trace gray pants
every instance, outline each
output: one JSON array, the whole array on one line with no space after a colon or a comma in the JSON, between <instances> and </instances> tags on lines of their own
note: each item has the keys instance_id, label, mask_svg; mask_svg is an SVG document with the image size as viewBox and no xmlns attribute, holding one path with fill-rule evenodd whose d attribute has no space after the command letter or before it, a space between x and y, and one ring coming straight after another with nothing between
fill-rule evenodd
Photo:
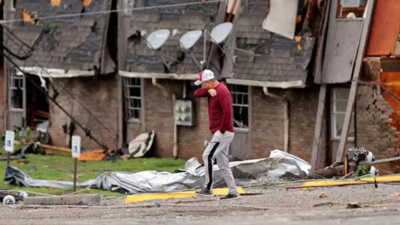
<instances>
[{"instance_id":1,"label":"gray pants","mask_svg":"<svg viewBox=\"0 0 400 225\"><path fill-rule=\"evenodd\" d=\"M227 131L224 133L223 137L219 136L222 134L218 131L212 136L212 140L209 143L203 154L203 159L205 171L205 182L204 187L209 190L211 190L213 186L213 162L216 157L218 166L222 173L224 179L229 189L229 193L233 194L237 194L237 189L232 172L229 166L229 147L234 137L234 133Z\"/></svg>"}]
</instances>

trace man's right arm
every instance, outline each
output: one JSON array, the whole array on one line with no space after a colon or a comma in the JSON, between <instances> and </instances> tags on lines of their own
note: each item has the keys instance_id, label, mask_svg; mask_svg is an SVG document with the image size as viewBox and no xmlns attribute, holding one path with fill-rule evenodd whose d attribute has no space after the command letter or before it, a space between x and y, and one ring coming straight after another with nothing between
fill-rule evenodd
<instances>
[{"instance_id":1,"label":"man's right arm","mask_svg":"<svg viewBox=\"0 0 400 225\"><path fill-rule=\"evenodd\" d=\"M200 88L198 89L194 92L194 97L197 98L208 97L209 95L208 90Z\"/></svg>"},{"instance_id":2,"label":"man's right arm","mask_svg":"<svg viewBox=\"0 0 400 225\"><path fill-rule=\"evenodd\" d=\"M197 89L194 93L194 97L198 98L205 97L210 97L208 96L214 97L218 94L217 93L215 89L207 89L209 90L198 88L200 89Z\"/></svg>"}]
</instances>

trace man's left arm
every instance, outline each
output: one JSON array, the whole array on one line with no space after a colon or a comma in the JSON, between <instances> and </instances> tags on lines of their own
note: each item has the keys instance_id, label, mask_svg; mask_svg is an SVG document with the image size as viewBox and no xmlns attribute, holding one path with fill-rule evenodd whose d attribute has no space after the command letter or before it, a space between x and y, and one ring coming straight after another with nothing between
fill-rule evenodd
<instances>
[{"instance_id":1,"label":"man's left arm","mask_svg":"<svg viewBox=\"0 0 400 225\"><path fill-rule=\"evenodd\" d=\"M219 96L220 98L220 102L223 113L221 126L220 131L222 135L224 134L227 129L229 129L230 125L231 125L232 121L233 110L232 99L229 93L224 92L223 94Z\"/></svg>"}]
</instances>

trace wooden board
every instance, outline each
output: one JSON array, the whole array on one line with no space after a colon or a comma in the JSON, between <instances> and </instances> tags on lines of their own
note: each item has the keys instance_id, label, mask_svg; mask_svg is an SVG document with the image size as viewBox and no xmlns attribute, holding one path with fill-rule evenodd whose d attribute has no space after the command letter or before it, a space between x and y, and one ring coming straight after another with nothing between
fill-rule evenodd
<instances>
[{"instance_id":1,"label":"wooden board","mask_svg":"<svg viewBox=\"0 0 400 225\"><path fill-rule=\"evenodd\" d=\"M322 19L323 21L323 26L320 38L319 38L317 50L316 63L314 70L315 77L314 78L314 83L321 84L322 80L322 69L324 48L327 30L327 29L329 18L329 17L325 15L329 15L331 6L330 1L331 0L326 0L324 7Z\"/></svg>"},{"instance_id":2,"label":"wooden board","mask_svg":"<svg viewBox=\"0 0 400 225\"><path fill-rule=\"evenodd\" d=\"M318 165L318 161L321 149L321 142L323 141L321 138L322 123L324 118L325 105L326 93L326 85L322 84L320 88L317 113L316 117L316 121L314 137L312 151L312 162L311 160L312 171L316 170Z\"/></svg>"},{"instance_id":3,"label":"wooden board","mask_svg":"<svg viewBox=\"0 0 400 225\"><path fill-rule=\"evenodd\" d=\"M370 34L366 52L366 56L380 56L393 54L394 49L396 42L399 30L400 18L400 0L377 0Z\"/></svg>"},{"instance_id":4,"label":"wooden board","mask_svg":"<svg viewBox=\"0 0 400 225\"><path fill-rule=\"evenodd\" d=\"M354 107L357 90L357 86L359 77L361 71L363 59L364 55L371 23L372 17L372 13L374 8L375 0L369 0L367 4L366 11L366 18L364 19L362 31L361 40L359 41L359 45L356 62L354 70L354 75L352 80L350 92L347 107L346 113L343 125L343 129L341 135L339 147L336 158L336 162L340 162L343 158L346 153L347 152L345 148L347 141L348 134L350 126L350 122L352 117L352 114Z\"/></svg>"}]
</instances>

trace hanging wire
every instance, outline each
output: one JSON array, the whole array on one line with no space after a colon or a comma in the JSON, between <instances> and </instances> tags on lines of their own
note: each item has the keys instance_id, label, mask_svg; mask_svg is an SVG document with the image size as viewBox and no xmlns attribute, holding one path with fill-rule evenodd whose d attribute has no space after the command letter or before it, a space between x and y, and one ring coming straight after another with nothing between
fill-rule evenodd
<instances>
[{"instance_id":1,"label":"hanging wire","mask_svg":"<svg viewBox=\"0 0 400 225\"><path fill-rule=\"evenodd\" d=\"M65 14L61 15L49 16L44 16L35 18L35 20L43 20L59 18L73 17L77 17L85 15L91 15L106 14L118 12L135 11L147 10L165 8L171 8L184 6L199 5L206 4L210 4L222 2L226 2L229 0L206 0L208 1L194 2L180 3L174 4L155 6L138 7L134 8L124 8L112 10L105 10L92 12L78 13ZM23 19L12 19L10 20L4 20L0 21L0 24L5 24L24 21Z\"/></svg>"},{"instance_id":2,"label":"hanging wire","mask_svg":"<svg viewBox=\"0 0 400 225\"><path fill-rule=\"evenodd\" d=\"M195 5L202 4L207 4L223 2L228 0L212 0L210 1L198 2L184 3L156 6L141 7L133 8L126 8L114 10L107 10L92 12L79 13L58 15L54 16L47 16L35 18L35 19L40 20L59 18L71 17L85 15L85 16L90 15L106 14L109 13L125 11L135 11L153 9L166 8ZM15 41L19 41L21 45L22 44L18 51L18 52L22 51L23 46L27 47L29 51L26 55L31 56L34 49L34 46L30 46L20 39L20 38L7 28L4 25L3 27L7 32L2 31L8 37L7 40L11 40L13 42L17 45L20 45ZM66 89L62 89L75 100L80 105L103 127L110 133L115 134L111 130L86 108L84 104L82 103L73 95ZM54 82L52 75L32 57L30 59L44 72L49 76L50 80ZM8 20L0 21L0 24L5 24L15 22L23 21L23 19L16 19L12 20ZM43 37L43 31L37 41L35 41L35 46L38 44ZM15 56L12 51L8 51L11 55ZM50 82L54 90L57 91L53 84ZM9 37L11 33L12 38ZM6 46L3 47L8 50Z\"/></svg>"},{"instance_id":3,"label":"hanging wire","mask_svg":"<svg viewBox=\"0 0 400 225\"><path fill-rule=\"evenodd\" d=\"M69 95L84 109L88 112L90 116L91 116L103 127L110 133L114 134L105 124L100 121L100 119L91 113L92 112L70 92L69 92L67 88L65 88L66 84L62 90L66 92ZM26 46L30 46L23 41L15 35L12 31L7 28L4 27L2 28L7 30L7 32L5 32L2 33L8 37L7 40L11 40L13 42L18 45L15 40L17 40L22 44ZM51 74L50 72L49 72L34 59L34 57L30 57L32 58L28 58L32 61L44 72L48 75L53 82L54 83L56 83L53 81L57 80L52 78L54 78ZM53 87L56 91L58 89L53 86ZM10 39L10 35L11 34L13 37L11 38ZM92 102L94 100L89 97ZM11 33L9 34L6 33L9 32L7 33Z\"/></svg>"}]
</instances>

